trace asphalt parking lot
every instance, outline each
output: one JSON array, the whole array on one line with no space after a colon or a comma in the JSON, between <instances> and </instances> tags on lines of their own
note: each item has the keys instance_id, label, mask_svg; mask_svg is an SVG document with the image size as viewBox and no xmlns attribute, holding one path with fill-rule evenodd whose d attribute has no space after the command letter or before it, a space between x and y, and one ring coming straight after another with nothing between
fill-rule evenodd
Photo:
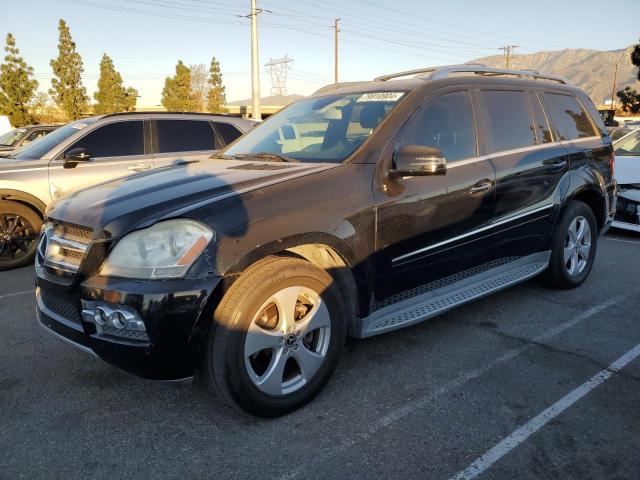
<instances>
[{"instance_id":1,"label":"asphalt parking lot","mask_svg":"<svg viewBox=\"0 0 640 480\"><path fill-rule=\"evenodd\" d=\"M30 268L0 274L0 478L268 478L287 479L310 478L344 479L401 478L440 479L458 478L517 479L640 479L640 251L640 236L614 232L601 240L595 268L588 282L576 291L550 291L531 281L412 328L366 340L349 342L333 380L312 404L286 417L273 420L256 419L225 408L200 385L155 383L129 376L55 339L39 327L34 315L33 274Z\"/></svg>"}]
</instances>

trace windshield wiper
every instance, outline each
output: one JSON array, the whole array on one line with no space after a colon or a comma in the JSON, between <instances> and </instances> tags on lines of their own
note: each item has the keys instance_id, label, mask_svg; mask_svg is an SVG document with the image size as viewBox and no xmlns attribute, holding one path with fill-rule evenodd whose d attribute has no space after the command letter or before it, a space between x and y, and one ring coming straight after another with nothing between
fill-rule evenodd
<instances>
[{"instance_id":1,"label":"windshield wiper","mask_svg":"<svg viewBox=\"0 0 640 480\"><path fill-rule=\"evenodd\" d=\"M260 160L270 161L293 162L299 163L297 159L281 155L268 152L261 152L254 154L248 154L245 156L254 157Z\"/></svg>"}]
</instances>

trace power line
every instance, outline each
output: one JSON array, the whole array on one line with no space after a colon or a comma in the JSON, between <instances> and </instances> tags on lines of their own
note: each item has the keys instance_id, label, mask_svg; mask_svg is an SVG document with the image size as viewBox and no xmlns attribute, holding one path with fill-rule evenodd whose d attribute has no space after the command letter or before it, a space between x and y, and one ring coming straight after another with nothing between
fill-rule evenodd
<instances>
[{"instance_id":1,"label":"power line","mask_svg":"<svg viewBox=\"0 0 640 480\"><path fill-rule=\"evenodd\" d=\"M499 47L499 50L503 51L503 56L504 64L506 69L509 69L510 65L510 61L514 50L520 47L517 45L505 45L507 46Z\"/></svg>"}]
</instances>

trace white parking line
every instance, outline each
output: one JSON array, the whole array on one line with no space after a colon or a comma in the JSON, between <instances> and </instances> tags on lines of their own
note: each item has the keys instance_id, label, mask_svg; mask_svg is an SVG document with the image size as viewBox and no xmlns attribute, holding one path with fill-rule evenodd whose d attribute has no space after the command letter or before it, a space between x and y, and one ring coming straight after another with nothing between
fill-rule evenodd
<instances>
[{"instance_id":1,"label":"white parking line","mask_svg":"<svg viewBox=\"0 0 640 480\"><path fill-rule=\"evenodd\" d=\"M543 342L548 340L560 334L566 330L596 315L636 293L635 290L618 296L582 312L571 319L556 326L535 338L526 344L508 351L502 355L477 369L463 373L447 384L417 399L402 406L381 418L370 423L366 430L316 455L315 460L316 464L343 452L347 450L358 442L366 440L372 437L380 430L389 426L431 403L437 398L453 390L482 375L493 368L512 359ZM277 479L282 480L294 479L305 474L305 467L301 466L282 475Z\"/></svg>"},{"instance_id":2,"label":"white parking line","mask_svg":"<svg viewBox=\"0 0 640 480\"><path fill-rule=\"evenodd\" d=\"M31 290L27 291L24 291L0 295L0 300L7 298L24 295L30 294L34 294L35 292L35 290Z\"/></svg>"},{"instance_id":3,"label":"white parking line","mask_svg":"<svg viewBox=\"0 0 640 480\"><path fill-rule=\"evenodd\" d=\"M616 238L606 236L604 239L614 241L626 243L628 243L640 245L640 241L627 240Z\"/></svg>"},{"instance_id":4,"label":"white parking line","mask_svg":"<svg viewBox=\"0 0 640 480\"><path fill-rule=\"evenodd\" d=\"M552 420L600 385L635 359L640 356L640 343L615 361L607 368L601 371L586 382L566 395L554 404L535 417L526 424L519 428L475 461L467 468L451 477L450 480L470 480L478 476L522 443Z\"/></svg>"}]
</instances>

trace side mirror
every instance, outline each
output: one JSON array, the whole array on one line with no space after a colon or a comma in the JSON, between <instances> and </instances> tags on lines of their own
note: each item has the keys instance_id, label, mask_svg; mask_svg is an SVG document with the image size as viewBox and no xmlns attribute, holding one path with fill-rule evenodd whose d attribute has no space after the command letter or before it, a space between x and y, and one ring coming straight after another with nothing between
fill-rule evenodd
<instances>
[{"instance_id":1,"label":"side mirror","mask_svg":"<svg viewBox=\"0 0 640 480\"><path fill-rule=\"evenodd\" d=\"M389 173L393 178L413 176L442 175L446 174L446 160L442 151L438 148L415 145L408 145L398 149L394 153L393 168Z\"/></svg>"},{"instance_id":2,"label":"side mirror","mask_svg":"<svg viewBox=\"0 0 640 480\"><path fill-rule=\"evenodd\" d=\"M91 161L91 156L87 149L83 148L74 148L65 153L64 158L64 168L66 169L75 168L78 163Z\"/></svg>"}]
</instances>

